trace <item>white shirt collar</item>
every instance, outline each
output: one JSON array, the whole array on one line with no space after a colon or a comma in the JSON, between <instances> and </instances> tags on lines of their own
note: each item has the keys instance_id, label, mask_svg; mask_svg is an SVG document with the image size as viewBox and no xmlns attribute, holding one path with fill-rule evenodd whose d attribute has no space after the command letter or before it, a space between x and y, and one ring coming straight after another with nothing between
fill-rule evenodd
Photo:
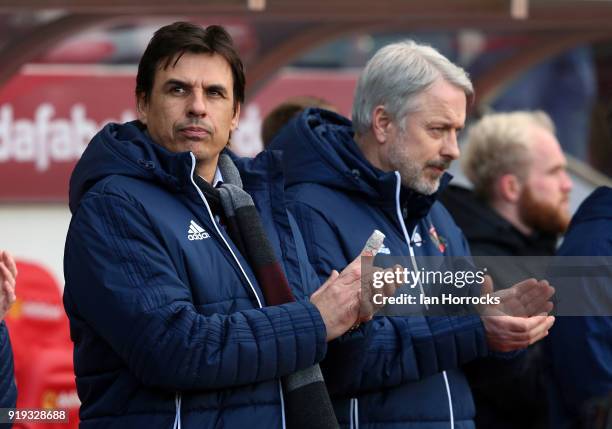
<instances>
[{"instance_id":1,"label":"white shirt collar","mask_svg":"<svg viewBox=\"0 0 612 429\"><path fill-rule=\"evenodd\" d=\"M223 178L219 168L217 166L212 182L212 186L215 187L220 183L222 184L223 182ZM202 176L198 175L202 180L207 181Z\"/></svg>"},{"instance_id":2,"label":"white shirt collar","mask_svg":"<svg viewBox=\"0 0 612 429\"><path fill-rule=\"evenodd\" d=\"M215 173L214 178L213 176L212 186L215 187L220 183L223 183L223 178L219 168L217 166Z\"/></svg>"}]
</instances>

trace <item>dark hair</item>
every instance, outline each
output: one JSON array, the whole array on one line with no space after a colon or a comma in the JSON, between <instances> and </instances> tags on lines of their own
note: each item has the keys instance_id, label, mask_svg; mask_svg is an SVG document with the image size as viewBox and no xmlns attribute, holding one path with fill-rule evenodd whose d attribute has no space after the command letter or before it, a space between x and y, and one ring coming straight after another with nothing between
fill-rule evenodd
<instances>
[{"instance_id":1,"label":"dark hair","mask_svg":"<svg viewBox=\"0 0 612 429\"><path fill-rule=\"evenodd\" d=\"M261 137L265 148L269 145L278 132L294 117L307 108L312 107L320 108L337 112L338 109L325 99L312 96L296 96L288 99L269 112L262 122Z\"/></svg>"},{"instance_id":2,"label":"dark hair","mask_svg":"<svg viewBox=\"0 0 612 429\"><path fill-rule=\"evenodd\" d=\"M231 67L233 79L234 107L234 113L238 104L244 102L245 84L245 77L243 64L233 45L232 37L222 26L212 25L206 28L187 22L176 22L156 30L140 60L136 80L136 87L135 91L137 96L144 95L144 100L148 102L153 86L155 74L160 65L163 69L167 69L170 65L175 66L185 52L194 53L201 53L218 54L224 58Z\"/></svg>"}]
</instances>

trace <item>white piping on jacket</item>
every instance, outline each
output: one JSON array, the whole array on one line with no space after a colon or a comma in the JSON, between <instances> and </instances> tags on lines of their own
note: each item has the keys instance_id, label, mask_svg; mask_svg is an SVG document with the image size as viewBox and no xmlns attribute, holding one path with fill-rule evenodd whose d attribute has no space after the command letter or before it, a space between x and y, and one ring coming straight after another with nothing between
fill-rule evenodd
<instances>
[{"instance_id":1,"label":"white piping on jacket","mask_svg":"<svg viewBox=\"0 0 612 429\"><path fill-rule=\"evenodd\" d=\"M400 202L401 180L400 172L395 172L397 181L396 184L396 213L398 217L404 236L406 242L408 246L411 259L411 263L414 271L418 274L418 268L415 255L414 250L411 244L411 241L406 228L401 211ZM424 290L419 276L417 280L421 294L425 296ZM417 227L416 225L413 231L413 237ZM425 308L428 309L428 305L429 304L425 303Z\"/></svg>"},{"instance_id":2,"label":"white piping on jacket","mask_svg":"<svg viewBox=\"0 0 612 429\"><path fill-rule=\"evenodd\" d=\"M350 401L349 418L350 416L349 425L349 429L359 429L359 424L358 403L358 399L356 398L351 398Z\"/></svg>"},{"instance_id":3,"label":"white piping on jacket","mask_svg":"<svg viewBox=\"0 0 612 429\"><path fill-rule=\"evenodd\" d=\"M411 258L412 265L415 272L419 272L414 251L410 239L408 235L401 211L400 204L401 178L399 171L395 171L396 179L396 211L404 236L406 242L408 246ZM444 378L448 401L450 416L450 425L451 429L454 429L454 415L452 403L452 399L449 382L447 376L446 371L443 371L442 374ZM421 293L424 295L424 291L420 279L418 280ZM425 305L427 310L428 308L427 303Z\"/></svg>"},{"instance_id":4,"label":"white piping on jacket","mask_svg":"<svg viewBox=\"0 0 612 429\"><path fill-rule=\"evenodd\" d=\"M177 392L175 396L175 403L176 411L174 425L173 424L173 429L181 429L181 411L180 413L181 407L181 403L182 401L181 394Z\"/></svg>"},{"instance_id":5,"label":"white piping on jacket","mask_svg":"<svg viewBox=\"0 0 612 429\"><path fill-rule=\"evenodd\" d=\"M358 400L356 397L354 400L354 407L355 425L355 429L359 429L359 417L358 404Z\"/></svg>"},{"instance_id":6,"label":"white piping on jacket","mask_svg":"<svg viewBox=\"0 0 612 429\"><path fill-rule=\"evenodd\" d=\"M243 275L247 281L251 289L257 300L260 309L263 307L262 303L245 271L241 265L237 257L225 239L218 226L215 220L211 210L207 201L202 192L193 179L193 175L195 168L196 164L196 160L194 154L190 153L192 160L192 166L190 174L190 179L193 185L197 191L205 205L208 213L217 232L229 250L240 269Z\"/></svg>"},{"instance_id":7,"label":"white piping on jacket","mask_svg":"<svg viewBox=\"0 0 612 429\"><path fill-rule=\"evenodd\" d=\"M190 153L192 160L192 165L190 173L190 180L204 203L208 213L217 232L229 250L247 282L249 285L257 301L259 308L263 307L262 303L256 291L242 266L241 265L237 257L221 232L215 220L209 205L202 192L193 179L193 176L196 164L196 160L194 154ZM181 394L177 392L175 400L176 412L173 429L181 429ZM279 380L279 385L281 405L281 409L282 425L283 429L286 429L285 412L284 408L283 391L281 381Z\"/></svg>"},{"instance_id":8,"label":"white piping on jacket","mask_svg":"<svg viewBox=\"0 0 612 429\"><path fill-rule=\"evenodd\" d=\"M447 371L443 371L443 375L447 391L448 400L449 404L450 417L451 421L451 429L454 429L454 416L452 404L452 399L448 378L446 372Z\"/></svg>"}]
</instances>

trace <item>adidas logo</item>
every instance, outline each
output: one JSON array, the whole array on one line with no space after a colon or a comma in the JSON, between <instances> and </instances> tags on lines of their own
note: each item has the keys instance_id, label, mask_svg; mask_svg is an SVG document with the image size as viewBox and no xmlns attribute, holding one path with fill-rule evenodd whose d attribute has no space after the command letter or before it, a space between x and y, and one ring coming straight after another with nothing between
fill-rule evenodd
<instances>
[{"instance_id":1,"label":"adidas logo","mask_svg":"<svg viewBox=\"0 0 612 429\"><path fill-rule=\"evenodd\" d=\"M192 220L191 221L189 226L187 238L191 241L196 240L202 240L210 237L210 236L205 230Z\"/></svg>"}]
</instances>

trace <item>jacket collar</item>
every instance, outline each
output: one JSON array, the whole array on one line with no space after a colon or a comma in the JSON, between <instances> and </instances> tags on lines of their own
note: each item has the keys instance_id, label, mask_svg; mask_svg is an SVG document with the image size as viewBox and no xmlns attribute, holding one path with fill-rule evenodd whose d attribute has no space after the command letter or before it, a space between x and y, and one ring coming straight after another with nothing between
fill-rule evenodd
<instances>
[{"instance_id":1,"label":"jacket collar","mask_svg":"<svg viewBox=\"0 0 612 429\"><path fill-rule=\"evenodd\" d=\"M132 177L148 181L153 181L174 192L179 192L191 185L191 171L194 163L191 152L174 153L153 142L146 132L144 126L138 121L134 121L123 124L108 124L92 139L75 168L71 176L69 194L70 208L74 212L78 206L80 200L92 186L109 176L116 175Z\"/></svg>"},{"instance_id":2,"label":"jacket collar","mask_svg":"<svg viewBox=\"0 0 612 429\"><path fill-rule=\"evenodd\" d=\"M405 219L409 222L415 222L426 216L435 202L436 202L439 195L448 185L452 179L452 175L448 173L444 173L440 180L439 188L436 192L430 195L426 195L409 188L402 186L400 193L400 206L402 210L406 214Z\"/></svg>"}]
</instances>

